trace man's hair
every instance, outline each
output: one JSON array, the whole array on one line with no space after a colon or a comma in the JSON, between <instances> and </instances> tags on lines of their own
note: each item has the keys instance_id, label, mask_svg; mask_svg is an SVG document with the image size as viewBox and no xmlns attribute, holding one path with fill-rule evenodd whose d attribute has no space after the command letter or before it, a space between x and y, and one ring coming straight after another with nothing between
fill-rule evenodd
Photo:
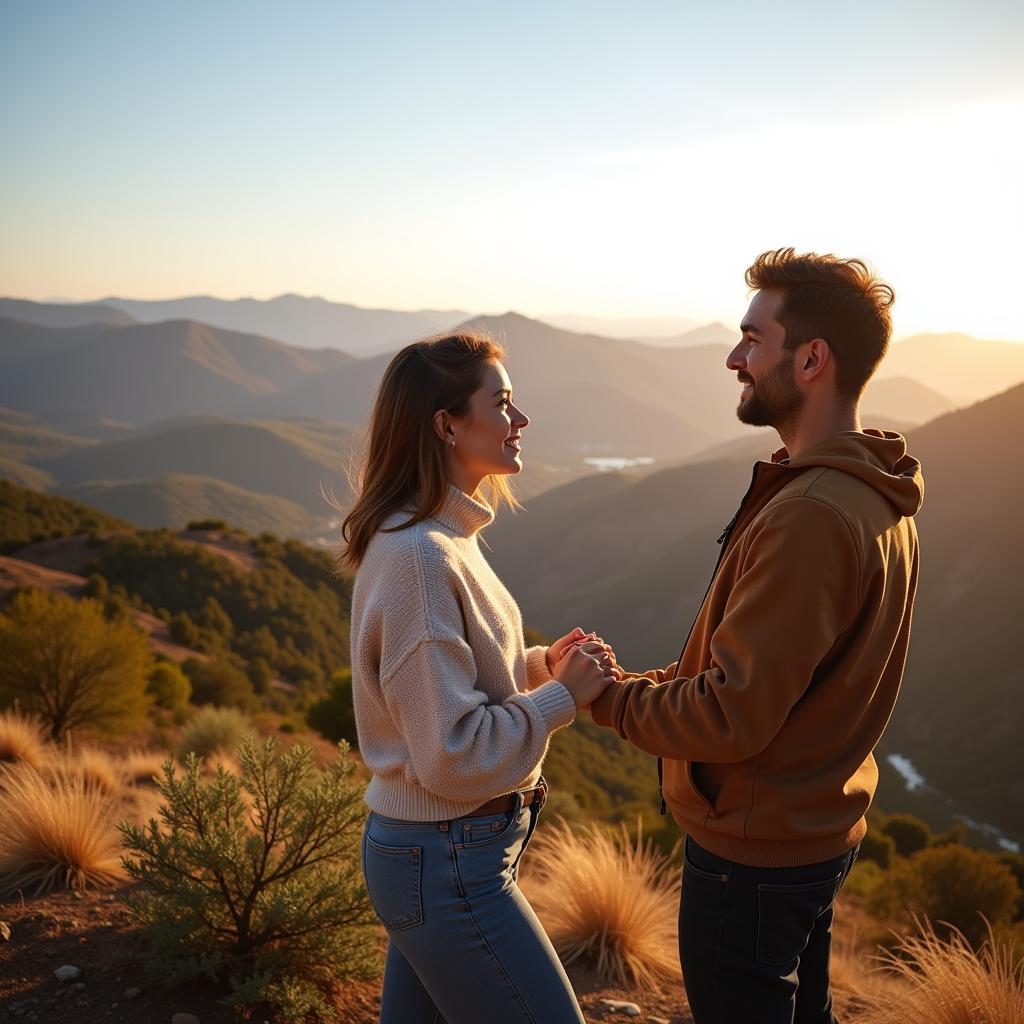
<instances>
[{"instance_id":1,"label":"man's hair","mask_svg":"<svg viewBox=\"0 0 1024 1024\"><path fill-rule=\"evenodd\" d=\"M746 271L746 284L755 291L776 288L785 291L778 318L785 330L785 348L791 349L818 336L827 342L836 362L836 381L839 395L857 399L887 351L891 333L890 308L895 298L894 290L876 275L862 259L840 259L832 254L798 254L790 247L762 253Z\"/></svg>"}]
</instances>

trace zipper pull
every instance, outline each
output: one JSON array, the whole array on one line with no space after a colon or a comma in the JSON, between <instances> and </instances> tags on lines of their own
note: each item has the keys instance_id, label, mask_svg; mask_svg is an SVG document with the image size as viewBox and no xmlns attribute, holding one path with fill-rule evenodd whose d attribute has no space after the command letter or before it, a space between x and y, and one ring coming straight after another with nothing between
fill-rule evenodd
<instances>
[{"instance_id":1,"label":"zipper pull","mask_svg":"<svg viewBox=\"0 0 1024 1024\"><path fill-rule=\"evenodd\" d=\"M716 543L721 545L725 542L735 525L739 517L739 511L737 511L723 530L720 536L717 538Z\"/></svg>"}]
</instances>

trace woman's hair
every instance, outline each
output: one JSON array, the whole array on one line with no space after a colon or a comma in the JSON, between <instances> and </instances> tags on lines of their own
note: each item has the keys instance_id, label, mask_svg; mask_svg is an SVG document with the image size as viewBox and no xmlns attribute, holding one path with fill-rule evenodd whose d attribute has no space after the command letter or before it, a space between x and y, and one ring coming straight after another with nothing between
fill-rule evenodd
<instances>
[{"instance_id":1,"label":"woman's hair","mask_svg":"<svg viewBox=\"0 0 1024 1024\"><path fill-rule=\"evenodd\" d=\"M485 333L460 331L409 344L394 356L383 375L371 414L365 458L354 488L358 496L342 524L343 549L340 558L342 567L354 572L361 563L371 539L389 514L411 506L415 511L408 521L386 532L395 532L435 515L446 498L450 479L447 446L434 430L434 415L441 409L458 418L469 412L471 395L481 386L485 367L504 358L504 349ZM482 484L487 498L494 508L503 501L514 507L516 503L508 482L501 476L488 476Z\"/></svg>"}]
</instances>

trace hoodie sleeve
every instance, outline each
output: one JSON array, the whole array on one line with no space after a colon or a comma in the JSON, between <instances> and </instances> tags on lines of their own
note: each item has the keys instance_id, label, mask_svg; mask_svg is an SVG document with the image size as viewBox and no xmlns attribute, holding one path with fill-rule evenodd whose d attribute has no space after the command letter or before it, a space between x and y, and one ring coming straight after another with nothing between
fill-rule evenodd
<instances>
[{"instance_id":1,"label":"hoodie sleeve","mask_svg":"<svg viewBox=\"0 0 1024 1024\"><path fill-rule=\"evenodd\" d=\"M592 707L593 719L651 754L678 760L733 763L757 755L771 742L811 682L818 666L852 623L859 607L860 559L854 537L842 513L833 506L810 496L795 496L776 503L751 526L744 540L743 567L728 599L724 614L711 639L711 667L692 678L674 676L675 665L612 685Z\"/></svg>"}]
</instances>

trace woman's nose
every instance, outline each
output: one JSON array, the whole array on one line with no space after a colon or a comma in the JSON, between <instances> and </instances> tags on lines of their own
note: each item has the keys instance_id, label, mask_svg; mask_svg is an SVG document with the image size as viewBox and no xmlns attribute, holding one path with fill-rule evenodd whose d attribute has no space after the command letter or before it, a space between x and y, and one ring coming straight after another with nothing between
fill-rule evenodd
<instances>
[{"instance_id":1,"label":"woman's nose","mask_svg":"<svg viewBox=\"0 0 1024 1024\"><path fill-rule=\"evenodd\" d=\"M517 407L513 406L513 417L512 422L518 429L522 429L529 425L530 421L528 416L523 411Z\"/></svg>"}]
</instances>

